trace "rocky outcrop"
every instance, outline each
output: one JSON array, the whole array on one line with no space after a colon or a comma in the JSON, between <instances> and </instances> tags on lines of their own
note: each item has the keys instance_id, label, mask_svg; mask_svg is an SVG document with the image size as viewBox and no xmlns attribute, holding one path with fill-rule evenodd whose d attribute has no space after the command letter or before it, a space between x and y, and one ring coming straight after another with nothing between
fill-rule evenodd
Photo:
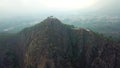
<instances>
[{"instance_id":1,"label":"rocky outcrop","mask_svg":"<svg viewBox=\"0 0 120 68\"><path fill-rule=\"evenodd\" d=\"M31 41L30 42L27 46L25 53L24 60L24 67L27 68L107 68L114 68L115 64L115 55L116 51L115 49L116 45L117 44L112 41L110 41L99 35L87 29L79 28L74 28L68 27L68 26L61 23L58 19L54 18L47 18L47 19L33 27L31 28L35 31L30 33L31 37Z\"/></svg>"}]
</instances>

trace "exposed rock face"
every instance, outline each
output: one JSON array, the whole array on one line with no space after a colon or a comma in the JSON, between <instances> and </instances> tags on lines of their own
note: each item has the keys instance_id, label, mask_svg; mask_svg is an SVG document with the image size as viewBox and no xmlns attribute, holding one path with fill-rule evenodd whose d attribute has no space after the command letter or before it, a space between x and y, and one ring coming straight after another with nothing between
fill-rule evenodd
<instances>
[{"instance_id":1,"label":"exposed rock face","mask_svg":"<svg viewBox=\"0 0 120 68\"><path fill-rule=\"evenodd\" d=\"M40 23L30 28L27 28L17 34L16 38L17 40L16 45L18 48L15 54L17 55L18 61L20 68L119 68L120 66L120 45L113 41L107 39L87 29L88 30L81 28L80 29L72 28L69 26L61 23L58 19L49 17Z\"/></svg>"}]
</instances>

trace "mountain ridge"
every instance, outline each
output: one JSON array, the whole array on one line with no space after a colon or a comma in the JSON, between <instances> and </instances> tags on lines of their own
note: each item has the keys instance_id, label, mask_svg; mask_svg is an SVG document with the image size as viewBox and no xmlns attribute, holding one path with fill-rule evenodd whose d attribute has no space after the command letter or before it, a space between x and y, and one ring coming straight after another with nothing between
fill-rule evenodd
<instances>
[{"instance_id":1,"label":"mountain ridge","mask_svg":"<svg viewBox=\"0 0 120 68\"><path fill-rule=\"evenodd\" d=\"M118 68L120 67L119 64L120 61L115 59L120 59L119 56L120 51L119 50L119 44L111 40L107 39L100 35L95 33L92 31L87 29L81 28L73 28L73 26L65 25L67 24L62 24L61 21L56 18L50 17L47 18L40 23L32 27L24 29L24 30L18 33L14 36L7 41L9 42L3 41L10 44L8 45L10 46L14 46L14 48L11 47L11 51L14 51L15 58L17 63L18 68L107 68ZM4 65L0 66L0 67L4 68L7 67L14 68L16 67L15 61L13 61L15 59L8 59L7 61L11 62L12 60L13 63L8 65L3 63L1 60L0 62ZM9 57L9 54L7 58L9 58L11 55ZM13 41L13 43L10 42ZM3 61L5 61L4 58ZM14 64L15 64L15 65L11 65ZM5 43L4 45L6 45ZM1 44L0 46L2 46Z\"/></svg>"}]
</instances>

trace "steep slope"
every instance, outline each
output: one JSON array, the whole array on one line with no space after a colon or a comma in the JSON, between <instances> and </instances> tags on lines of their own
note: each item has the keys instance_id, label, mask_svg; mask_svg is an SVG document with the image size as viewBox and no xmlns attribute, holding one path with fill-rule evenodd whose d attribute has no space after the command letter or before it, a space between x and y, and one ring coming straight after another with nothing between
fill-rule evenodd
<instances>
[{"instance_id":1,"label":"steep slope","mask_svg":"<svg viewBox=\"0 0 120 68\"><path fill-rule=\"evenodd\" d=\"M18 67L23 68L119 68L120 59L119 55L120 51L120 44L119 44L116 42L108 39L100 35L95 33L90 30L81 28L72 28L71 26L63 24L57 18L49 17L40 23L32 27L28 28L27 28L13 36L8 40L12 40L15 41L11 44L8 45L13 46L13 43L16 48L10 47L12 52L13 50L17 59ZM5 67L1 67L4 68L16 68L14 65L13 66ZM1 63L3 63L2 60ZM11 65L13 64L8 64ZM5 40L4 42L6 42ZM9 43L8 41L7 43ZM4 45L6 45L5 43Z\"/></svg>"},{"instance_id":2,"label":"steep slope","mask_svg":"<svg viewBox=\"0 0 120 68\"><path fill-rule=\"evenodd\" d=\"M65 56L69 47L70 45L71 47L71 43L69 42L71 42L69 34L70 34L71 29L67 29L69 28L64 26L66 25L64 25L57 19L51 18L49 18L45 20L44 21L37 25L36 25L35 29L34 27L32 28L36 31L31 33L33 33L31 40L31 42L26 46L28 46L26 50L25 59L25 68L30 67L36 68L39 67L37 68L45 67L46 65L46 64L53 66L54 68L56 64L54 62L58 63L57 66L58 64L57 68L58 67L63 65L60 65L60 61L65 59L61 57L64 57ZM60 57L61 59L61 60L59 59ZM54 60L57 59L59 60Z\"/></svg>"},{"instance_id":3,"label":"steep slope","mask_svg":"<svg viewBox=\"0 0 120 68\"><path fill-rule=\"evenodd\" d=\"M38 24L30 29L29 30L30 33L27 33L29 34L25 36L29 36L28 38L29 42L26 45L26 47L24 57L24 67L27 68L82 68L87 68L100 67L100 66L104 68L107 66L109 66L112 68L113 68L115 64L114 63L115 59L114 54L115 56L115 50L113 46L117 45L116 44L112 42L112 43L106 39L101 36L96 34L93 32L92 31L81 28L80 29L72 28L68 27L68 26L61 23L58 19L49 17L51 18L48 18L39 24ZM98 66L97 64L99 61L100 65ZM108 58L108 62L107 60Z\"/></svg>"}]
</instances>

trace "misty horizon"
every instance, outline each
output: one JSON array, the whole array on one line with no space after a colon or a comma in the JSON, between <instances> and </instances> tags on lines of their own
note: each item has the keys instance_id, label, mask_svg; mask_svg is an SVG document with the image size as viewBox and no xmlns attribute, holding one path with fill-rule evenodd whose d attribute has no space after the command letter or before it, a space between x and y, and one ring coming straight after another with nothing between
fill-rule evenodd
<instances>
[{"instance_id":1,"label":"misty horizon","mask_svg":"<svg viewBox=\"0 0 120 68\"><path fill-rule=\"evenodd\" d=\"M22 16L20 17L29 16L40 16L38 17L45 16L51 16L51 15L55 16L59 16L72 15L70 16L75 15L106 15L119 16L120 8L120 7L117 6L120 6L120 1L118 0L84 0L86 1L79 0L75 0L71 1L73 0L68 1L60 0L1 0L0 3L0 11L1 9L0 14L1 14L0 18L4 18L17 17Z\"/></svg>"}]
</instances>

